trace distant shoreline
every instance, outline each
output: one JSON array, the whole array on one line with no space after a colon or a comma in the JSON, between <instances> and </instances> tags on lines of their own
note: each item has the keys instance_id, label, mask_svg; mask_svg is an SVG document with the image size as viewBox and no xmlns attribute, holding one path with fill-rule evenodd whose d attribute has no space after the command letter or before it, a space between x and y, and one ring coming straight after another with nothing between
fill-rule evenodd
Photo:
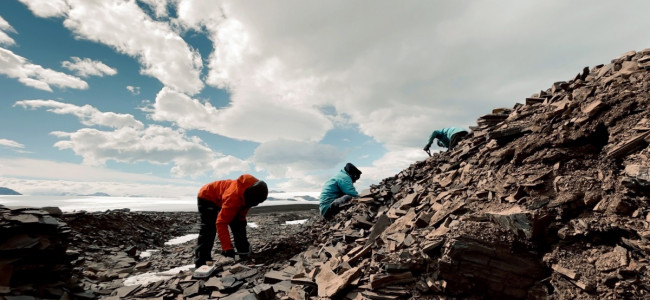
<instances>
[{"instance_id":1,"label":"distant shoreline","mask_svg":"<svg viewBox=\"0 0 650 300\"><path fill-rule=\"evenodd\" d=\"M278 205L260 206L251 208L249 212L250 215L259 214L277 212L287 212L298 211L313 210L318 211L319 203L315 203L313 204L292 204Z\"/></svg>"},{"instance_id":2,"label":"distant shoreline","mask_svg":"<svg viewBox=\"0 0 650 300\"><path fill-rule=\"evenodd\" d=\"M269 213L283 213L290 212L303 211L314 210L317 215L318 213L319 206L318 202L313 204L290 204L278 205L260 206L254 207L250 209L248 215L264 214ZM152 211L140 210L135 212L147 212L170 213L178 213L199 212L197 211Z\"/></svg>"},{"instance_id":3,"label":"distant shoreline","mask_svg":"<svg viewBox=\"0 0 650 300\"><path fill-rule=\"evenodd\" d=\"M113 210L127 209L131 211L164 212L197 212L196 198L189 197L179 198L149 198L127 197L118 197L80 196L76 197L68 196L44 196L6 195L0 197L0 204L9 207L21 207L26 206L38 208L41 207L58 207L65 212L85 211L90 212L101 212ZM250 213L282 212L301 211L314 209L318 209L319 201L287 200L273 200L266 201L259 206L252 209Z\"/></svg>"}]
</instances>

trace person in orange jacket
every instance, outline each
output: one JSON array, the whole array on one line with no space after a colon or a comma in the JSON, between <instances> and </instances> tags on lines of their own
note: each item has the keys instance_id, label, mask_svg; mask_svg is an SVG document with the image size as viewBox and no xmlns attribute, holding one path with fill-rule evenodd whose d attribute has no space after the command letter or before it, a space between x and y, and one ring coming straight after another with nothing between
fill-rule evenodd
<instances>
[{"instance_id":1,"label":"person in orange jacket","mask_svg":"<svg viewBox=\"0 0 650 300\"><path fill-rule=\"evenodd\" d=\"M246 216L250 208L258 205L267 199L268 191L266 183L248 174L243 174L235 180L222 180L209 183L203 186L198 193L198 210L200 214L201 222L197 246L195 250L195 268L205 265L207 261L211 260L212 249L217 233L222 247L222 255L234 258L237 253L243 256L250 254L251 250L246 233ZM229 235L228 226L232 231L237 252L235 252Z\"/></svg>"}]
</instances>

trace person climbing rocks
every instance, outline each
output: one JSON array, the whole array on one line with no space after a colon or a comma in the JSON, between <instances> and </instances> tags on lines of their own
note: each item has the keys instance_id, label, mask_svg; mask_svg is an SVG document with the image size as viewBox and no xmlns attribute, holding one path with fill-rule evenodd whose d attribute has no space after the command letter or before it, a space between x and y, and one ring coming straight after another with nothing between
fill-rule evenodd
<instances>
[{"instance_id":1,"label":"person climbing rocks","mask_svg":"<svg viewBox=\"0 0 650 300\"><path fill-rule=\"evenodd\" d=\"M206 262L212 260L212 249L217 233L221 246L223 256L234 258L236 254L244 258L252 252L248 241L246 231L246 216L250 208L258 205L267 199L268 193L268 188L265 182L260 180L249 174L243 174L235 180L220 180L206 184L200 189L197 199L201 223L197 245L195 249L195 264L196 268L206 264ZM235 252L229 233L228 226L232 232L237 252Z\"/></svg>"},{"instance_id":2,"label":"person climbing rocks","mask_svg":"<svg viewBox=\"0 0 650 300\"><path fill-rule=\"evenodd\" d=\"M448 127L433 131L429 138L428 142L423 150L428 152L435 138L437 141L438 146L448 148L448 150L452 150L463 138L467 136L468 132L463 129L455 127Z\"/></svg>"},{"instance_id":3,"label":"person climbing rocks","mask_svg":"<svg viewBox=\"0 0 650 300\"><path fill-rule=\"evenodd\" d=\"M326 181L322 189L320 196L320 204L319 206L320 214L327 219L331 218L341 210L341 206L352 199L354 197L358 197L358 194L353 185L361 176L362 172L351 163L347 163L344 168L335 175Z\"/></svg>"}]
</instances>

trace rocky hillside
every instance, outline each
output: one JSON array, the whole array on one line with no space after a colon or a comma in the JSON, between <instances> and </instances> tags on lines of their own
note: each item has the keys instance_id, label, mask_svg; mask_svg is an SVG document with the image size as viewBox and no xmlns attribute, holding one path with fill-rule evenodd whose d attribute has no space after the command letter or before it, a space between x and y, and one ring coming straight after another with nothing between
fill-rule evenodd
<instances>
[{"instance_id":1,"label":"rocky hillside","mask_svg":"<svg viewBox=\"0 0 650 300\"><path fill-rule=\"evenodd\" d=\"M591 299L650 298L650 282L648 271L650 204L650 148L650 49L639 52L631 51L605 65L586 68L571 80L556 83L510 108L497 109L479 119L469 136L454 151L435 154L425 161L418 162L391 178L387 178L360 197L357 204L331 222L324 222L320 245L328 253L327 258L313 259L305 257L319 296L333 297L352 290L369 299L424 298L440 295L476 298Z\"/></svg>"}]
</instances>

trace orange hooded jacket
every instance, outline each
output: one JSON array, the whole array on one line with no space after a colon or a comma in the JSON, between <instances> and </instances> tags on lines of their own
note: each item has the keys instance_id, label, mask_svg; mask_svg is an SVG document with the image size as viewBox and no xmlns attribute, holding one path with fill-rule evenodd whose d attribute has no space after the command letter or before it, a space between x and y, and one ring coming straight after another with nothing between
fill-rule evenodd
<instances>
[{"instance_id":1,"label":"orange hooded jacket","mask_svg":"<svg viewBox=\"0 0 650 300\"><path fill-rule=\"evenodd\" d=\"M199 191L198 198L204 199L214 203L221 208L216 221L217 234L224 252L233 248L228 229L228 225L237 217L241 220L245 220L249 208L245 207L244 191L259 180L249 174L245 174L240 176L237 180L222 180L209 183L203 186Z\"/></svg>"}]
</instances>

